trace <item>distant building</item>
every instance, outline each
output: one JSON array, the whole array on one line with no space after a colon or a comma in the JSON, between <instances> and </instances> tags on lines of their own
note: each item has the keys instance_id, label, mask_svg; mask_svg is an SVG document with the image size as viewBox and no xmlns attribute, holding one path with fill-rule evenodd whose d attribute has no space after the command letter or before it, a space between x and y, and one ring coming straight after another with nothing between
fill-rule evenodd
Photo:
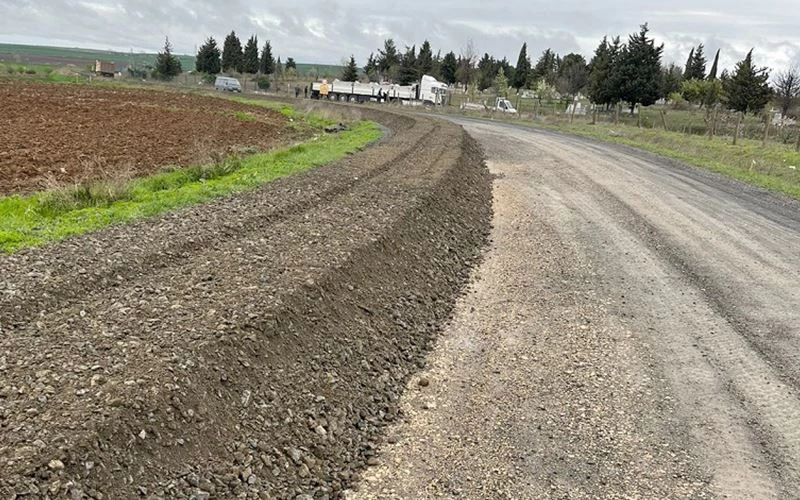
<instances>
[{"instance_id":1,"label":"distant building","mask_svg":"<svg viewBox=\"0 0 800 500\"><path fill-rule=\"evenodd\" d=\"M95 65L95 73L101 76L114 78L116 71L116 63L107 61L96 60Z\"/></svg>"}]
</instances>

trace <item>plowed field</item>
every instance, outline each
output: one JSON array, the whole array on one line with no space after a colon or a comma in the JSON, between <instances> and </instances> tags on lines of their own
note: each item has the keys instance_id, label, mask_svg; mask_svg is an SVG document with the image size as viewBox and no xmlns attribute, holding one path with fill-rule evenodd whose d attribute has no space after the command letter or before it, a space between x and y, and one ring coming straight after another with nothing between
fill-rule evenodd
<instances>
[{"instance_id":1,"label":"plowed field","mask_svg":"<svg viewBox=\"0 0 800 500\"><path fill-rule=\"evenodd\" d=\"M262 151L297 138L297 133L286 129L288 119L278 112L211 97L133 89L9 82L0 85L0 195L37 190L49 186L100 177L143 176L164 167L195 164L234 150L254 148Z\"/></svg>"}]
</instances>

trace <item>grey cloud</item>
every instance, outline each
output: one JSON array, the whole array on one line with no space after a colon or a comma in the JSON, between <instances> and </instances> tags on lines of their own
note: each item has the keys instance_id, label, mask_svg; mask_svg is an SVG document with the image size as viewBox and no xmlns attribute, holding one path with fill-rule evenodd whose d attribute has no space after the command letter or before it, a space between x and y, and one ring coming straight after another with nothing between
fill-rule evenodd
<instances>
[{"instance_id":1,"label":"grey cloud","mask_svg":"<svg viewBox=\"0 0 800 500\"><path fill-rule=\"evenodd\" d=\"M352 53L362 65L368 54L380 48L384 38L393 37L400 48L429 39L435 49L459 51L470 38L479 54L486 52L515 62L522 42L528 42L530 56L535 59L548 46L561 54L577 50L588 57L603 35L628 37L643 22L648 21L659 43L665 43L665 60L683 64L691 47L704 42L710 57L717 48L722 48L722 67L730 67L753 46L759 64L776 68L800 62L800 36L796 28L800 23L800 12L795 7L795 0L763 0L756 6L742 6L732 9L729 0L678 0L642 5L641 0L609 0L589 3L573 0L554 2L512 0L498 5L472 0L435 2L416 0L394 3L360 0L276 2L253 2L241 0L110 0L0 0L0 41L53 43L102 48L158 50L167 34L178 52L191 53L209 34L220 40L233 29L244 39L255 33L261 42L270 38L276 54L301 61L336 64Z\"/></svg>"}]
</instances>

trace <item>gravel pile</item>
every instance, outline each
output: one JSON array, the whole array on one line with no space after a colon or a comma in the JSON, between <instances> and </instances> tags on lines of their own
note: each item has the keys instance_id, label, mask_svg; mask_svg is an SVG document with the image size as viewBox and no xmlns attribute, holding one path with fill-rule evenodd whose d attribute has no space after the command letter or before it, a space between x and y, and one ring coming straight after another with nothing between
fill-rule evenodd
<instances>
[{"instance_id":1,"label":"gravel pile","mask_svg":"<svg viewBox=\"0 0 800 500\"><path fill-rule=\"evenodd\" d=\"M150 497L336 498L374 458L382 427L398 419L398 396L411 372L417 370L432 339L449 315L487 238L491 215L490 178L479 147L460 127L423 118L347 107L344 112L377 120L392 133L378 145L334 164L273 183L253 192L0 259L0 496L121 498Z\"/></svg>"}]
</instances>

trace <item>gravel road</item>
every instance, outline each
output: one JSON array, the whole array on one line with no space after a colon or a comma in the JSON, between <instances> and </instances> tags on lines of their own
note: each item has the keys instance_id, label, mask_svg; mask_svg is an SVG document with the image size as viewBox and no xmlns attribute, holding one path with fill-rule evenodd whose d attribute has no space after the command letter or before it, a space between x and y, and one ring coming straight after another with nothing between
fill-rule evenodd
<instances>
[{"instance_id":1,"label":"gravel road","mask_svg":"<svg viewBox=\"0 0 800 500\"><path fill-rule=\"evenodd\" d=\"M492 244L468 294L457 302L455 316L429 356L427 367L410 380L400 404L406 418L389 429L377 462L348 496L353 499L382 498L800 498L800 205L721 177L627 148L507 125L461 120L467 131L483 145L495 180Z\"/></svg>"}]
</instances>

